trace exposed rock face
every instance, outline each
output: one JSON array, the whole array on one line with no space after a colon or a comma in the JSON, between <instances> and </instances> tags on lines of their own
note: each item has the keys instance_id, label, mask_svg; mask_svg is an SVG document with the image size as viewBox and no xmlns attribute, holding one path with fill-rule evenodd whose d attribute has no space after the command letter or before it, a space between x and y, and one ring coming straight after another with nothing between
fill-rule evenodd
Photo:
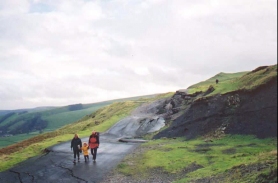
<instances>
[{"instance_id":1,"label":"exposed rock face","mask_svg":"<svg viewBox=\"0 0 278 183\"><path fill-rule=\"evenodd\" d=\"M172 109L169 109L168 114L169 115L164 118L170 120L167 122L173 121L168 128L157 134L154 138L184 136L189 139L204 135L217 136L224 134L239 134L254 135L260 138L273 137L277 137L277 78L276 78L266 84L252 91L237 91L211 97L206 97L196 98L204 95L207 93L196 93L192 95L185 94L178 92L170 99L167 102L173 105ZM179 111L178 115L173 115Z\"/></svg>"},{"instance_id":2,"label":"exposed rock face","mask_svg":"<svg viewBox=\"0 0 278 183\"><path fill-rule=\"evenodd\" d=\"M155 138L168 137L177 137L184 136L188 139L194 138L200 136L220 137L224 134L237 134L254 135L260 138L271 137L277 137L277 78L274 78L273 80L262 86L254 90L250 91L239 90L221 95L216 95L208 97L206 95L213 92L214 88L210 87L206 92L197 92L193 94L189 94L185 91L178 91L170 98L156 101L148 104L144 104L135 110L132 115L122 120L106 132L121 137L139 137L149 133L157 131L166 125L170 126L153 137Z\"/></svg>"}]
</instances>

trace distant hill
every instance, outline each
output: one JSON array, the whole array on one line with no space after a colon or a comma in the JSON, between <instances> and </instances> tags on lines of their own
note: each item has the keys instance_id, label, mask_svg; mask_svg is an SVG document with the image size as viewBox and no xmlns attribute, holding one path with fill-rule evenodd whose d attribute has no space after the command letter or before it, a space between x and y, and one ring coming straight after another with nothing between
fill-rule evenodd
<instances>
[{"instance_id":1,"label":"distant hill","mask_svg":"<svg viewBox=\"0 0 278 183\"><path fill-rule=\"evenodd\" d=\"M277 65L259 67L250 72L233 74L227 73L220 73L205 81L196 84L183 91L179 90L174 93L170 93L144 100L139 98L135 101L118 102L101 108L76 121L51 132L41 134L19 143L0 149L0 159L3 165L3 171L24 160L23 153L32 156L38 155L41 151L48 152L47 147L72 139L74 133L78 133L80 137L87 137L93 129L100 132L104 132L122 119L127 117L140 105L160 101L155 105L156 111L155 117L159 116L165 119L165 126L158 131L142 137L151 140L134 151L119 164L116 169L120 171L122 180L127 177L131 180L139 180L143 182L150 182L158 177L167 178L172 177L172 181L183 182L277 182ZM83 105L77 104L58 109L64 114L78 112L85 110ZM54 110L44 111L51 114L53 118L61 114ZM219 78L219 83L214 82ZM16 114L11 114L10 118Z\"/></svg>"},{"instance_id":2,"label":"distant hill","mask_svg":"<svg viewBox=\"0 0 278 183\"><path fill-rule=\"evenodd\" d=\"M4 147L11 144L30 138L41 133L53 131L59 128L77 121L82 118L105 106L106 106L115 102L127 101L128 100L136 100L142 98L152 98L158 94L152 94L154 95L149 95L132 97L112 100L94 103L84 104L74 104L66 106L60 107L39 107L31 109L4 110L0 111L2 115L0 115L0 137L2 137L0 140L0 147Z\"/></svg>"},{"instance_id":3,"label":"distant hill","mask_svg":"<svg viewBox=\"0 0 278 183\"><path fill-rule=\"evenodd\" d=\"M9 110L0 110L0 117L9 113L17 113L32 112L38 112L47 110L56 108L58 107L49 107L51 106L47 107L46 106L44 107L39 107L27 109L23 109Z\"/></svg>"}]
</instances>

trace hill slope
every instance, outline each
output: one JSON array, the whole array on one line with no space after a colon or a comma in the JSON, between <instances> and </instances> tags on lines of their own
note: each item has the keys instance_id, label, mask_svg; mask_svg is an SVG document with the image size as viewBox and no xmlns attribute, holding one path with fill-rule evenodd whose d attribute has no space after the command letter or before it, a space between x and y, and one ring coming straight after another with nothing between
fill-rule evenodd
<instances>
[{"instance_id":1,"label":"hill slope","mask_svg":"<svg viewBox=\"0 0 278 183\"><path fill-rule=\"evenodd\" d=\"M151 141L141 146L128 156L108 178L107 182L153 182L209 182L277 182L277 65L272 66L260 67L250 72L231 75L224 82L222 78L217 85L214 80L218 75L209 81L189 88L187 92L177 91L174 95L170 93L163 96L165 99L157 107L156 115L163 117L167 124L159 131L144 137ZM22 161L22 157L27 158L36 154L40 149L71 138L73 133L77 132L82 136L89 133L92 128L98 131L105 131L121 119L131 114L133 110L143 103L156 101L156 99L117 103L104 107L76 122L53 132L43 134L21 143L0 150L0 156L4 166L1 170L7 169L17 162ZM228 75L222 73L223 78Z\"/></svg>"},{"instance_id":2,"label":"hill slope","mask_svg":"<svg viewBox=\"0 0 278 183\"><path fill-rule=\"evenodd\" d=\"M242 73L226 80L221 79L217 85L214 80L219 77L219 75L201 83L189 87L188 92L178 91L161 106L158 114L163 115L166 120L166 126L158 132L154 133L145 137L153 140L142 145L126 158L106 179L104 183L108 182L112 180L126 182L161 182L192 183L215 182L231 183L246 182L277 182L277 65L272 66L260 67L250 72ZM221 73L222 76L228 75Z\"/></svg>"},{"instance_id":3,"label":"hill slope","mask_svg":"<svg viewBox=\"0 0 278 183\"><path fill-rule=\"evenodd\" d=\"M172 105L172 109L168 113L166 117L169 123L169 127L156 135L155 138L184 136L188 138L193 138L205 135L211 136L223 134L236 134L255 135L260 138L273 137L277 137L277 65L266 67L260 67L239 77L227 81L229 82L214 84L209 86L206 91L202 91L191 94L176 92L175 94L169 101ZM196 88L204 85L198 85L198 84L188 88ZM234 86L232 87L224 88L228 84Z\"/></svg>"},{"instance_id":4,"label":"hill slope","mask_svg":"<svg viewBox=\"0 0 278 183\"><path fill-rule=\"evenodd\" d=\"M87 115L75 122L64 126L54 131L49 132L37 135L33 137L19 142L0 149L0 161L2 162L0 168L0 172L7 169L22 161L45 152L47 152L47 147L54 145L58 143L72 139L74 133L78 133L80 137L84 137L91 133L92 129L97 130L95 131L103 132L107 130L117 122L130 114L132 110L133 110L141 104L151 102L158 99L168 97L174 93L167 93L165 94L155 95L144 97L136 97L128 101L116 102L101 108L91 114ZM116 101L126 100L128 99L122 99ZM137 98L137 100L134 99Z\"/></svg>"},{"instance_id":5,"label":"hill slope","mask_svg":"<svg viewBox=\"0 0 278 183\"><path fill-rule=\"evenodd\" d=\"M154 95L149 95L133 97L118 99L95 103L87 104L74 104L66 106L60 107L42 107L31 109L24 109L4 111L0 117L0 148L13 144L40 134L41 133L50 132L77 121L86 116L91 114L97 110L101 108L111 104L115 102L121 102L131 100L136 100L142 98L151 98L156 96L158 94L152 94ZM10 113L3 114L8 111Z\"/></svg>"}]
</instances>

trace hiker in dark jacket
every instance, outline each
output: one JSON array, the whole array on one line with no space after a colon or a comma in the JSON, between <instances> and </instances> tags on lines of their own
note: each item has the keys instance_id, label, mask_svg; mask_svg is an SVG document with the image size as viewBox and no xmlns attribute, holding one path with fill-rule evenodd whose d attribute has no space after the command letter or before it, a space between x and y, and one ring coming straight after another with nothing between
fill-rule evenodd
<instances>
[{"instance_id":1,"label":"hiker in dark jacket","mask_svg":"<svg viewBox=\"0 0 278 183\"><path fill-rule=\"evenodd\" d=\"M100 143L99 140L99 133L94 131L93 131L89 138L89 142L88 143L91 150L91 153L93 157L93 160L96 161L97 152L97 148L98 148Z\"/></svg>"},{"instance_id":2,"label":"hiker in dark jacket","mask_svg":"<svg viewBox=\"0 0 278 183\"><path fill-rule=\"evenodd\" d=\"M80 149L82 146L82 142L80 138L79 138L77 134L75 134L74 137L71 142L71 150L73 150L74 156L74 161L73 161L75 164L76 160L76 155L78 158L78 163L80 160Z\"/></svg>"}]
</instances>

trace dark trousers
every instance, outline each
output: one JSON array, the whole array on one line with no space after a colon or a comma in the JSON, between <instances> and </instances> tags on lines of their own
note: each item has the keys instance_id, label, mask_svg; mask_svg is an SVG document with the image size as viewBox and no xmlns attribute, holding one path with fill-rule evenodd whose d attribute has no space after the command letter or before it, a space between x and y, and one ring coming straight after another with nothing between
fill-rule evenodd
<instances>
[{"instance_id":1,"label":"dark trousers","mask_svg":"<svg viewBox=\"0 0 278 183\"><path fill-rule=\"evenodd\" d=\"M84 157L85 161L89 161L89 155L84 155Z\"/></svg>"},{"instance_id":2,"label":"dark trousers","mask_svg":"<svg viewBox=\"0 0 278 183\"><path fill-rule=\"evenodd\" d=\"M96 160L97 152L97 148L92 148L91 151L92 157L93 155L93 160Z\"/></svg>"},{"instance_id":3,"label":"dark trousers","mask_svg":"<svg viewBox=\"0 0 278 183\"><path fill-rule=\"evenodd\" d=\"M74 154L74 158L75 160L77 155L78 159L80 158L80 150L78 149L73 149Z\"/></svg>"}]
</instances>

